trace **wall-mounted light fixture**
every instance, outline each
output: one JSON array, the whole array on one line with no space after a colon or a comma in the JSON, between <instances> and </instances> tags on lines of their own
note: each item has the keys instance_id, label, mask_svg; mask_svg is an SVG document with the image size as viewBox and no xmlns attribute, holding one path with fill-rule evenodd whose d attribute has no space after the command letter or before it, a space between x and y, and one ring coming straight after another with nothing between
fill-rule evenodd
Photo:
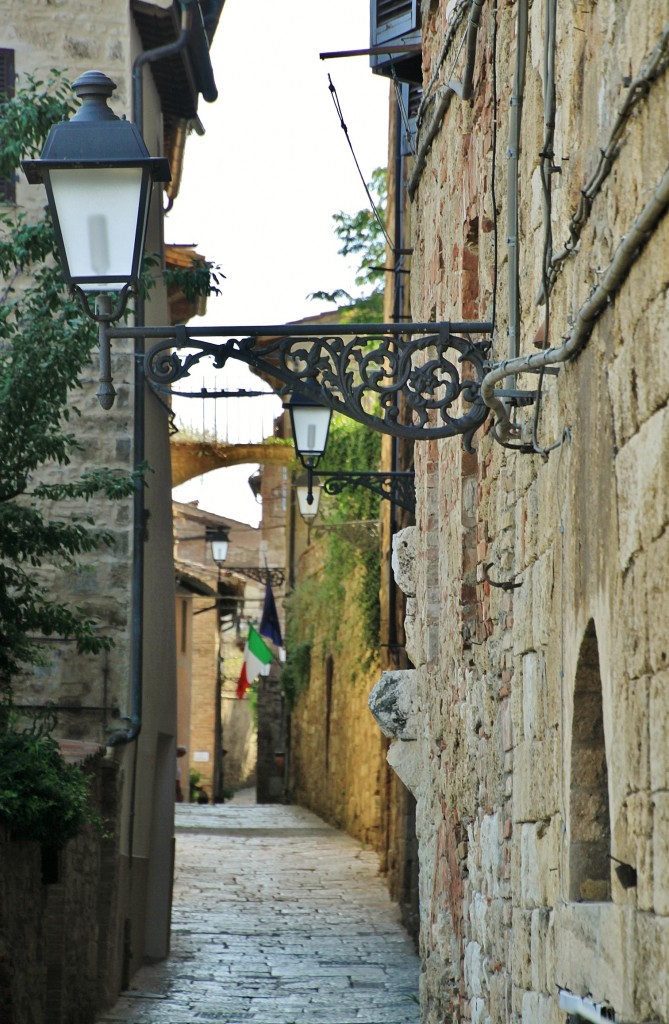
<instances>
[{"instance_id":1,"label":"wall-mounted light fixture","mask_svg":"<svg viewBox=\"0 0 669 1024\"><path fill-rule=\"evenodd\" d=\"M168 182L172 177L167 159L151 157L136 125L115 115L106 102L117 85L101 72L89 71L80 76L72 87L83 103L71 120L52 125L40 159L24 161L22 165L29 182L45 184L63 275L70 289L78 294L88 315L94 319L111 322L123 315L129 294L136 286L141 271L152 186L153 182ZM88 293L100 293L118 292L118 302L112 310L110 302L100 303L95 311L90 308Z\"/></svg>"},{"instance_id":2,"label":"wall-mounted light fixture","mask_svg":"<svg viewBox=\"0 0 669 1024\"><path fill-rule=\"evenodd\" d=\"M329 431L332 410L319 404L309 395L293 394L284 406L289 413L296 452L307 472L297 483L296 491L299 511L306 523L312 521L318 514L321 491L331 495L339 494L349 487L362 487L411 512L415 513L414 473L390 471L319 471L317 478L314 472L325 452Z\"/></svg>"},{"instance_id":3,"label":"wall-mounted light fixture","mask_svg":"<svg viewBox=\"0 0 669 1024\"><path fill-rule=\"evenodd\" d=\"M283 567L235 566L228 565L226 561L229 549L229 528L221 525L217 526L206 527L204 535L202 534L183 536L176 535L175 539L177 543L204 539L209 546L212 557L221 570L224 566L226 571L237 573L262 584L269 581L272 586L281 587L285 581L285 571Z\"/></svg>"},{"instance_id":4,"label":"wall-mounted light fixture","mask_svg":"<svg viewBox=\"0 0 669 1024\"><path fill-rule=\"evenodd\" d=\"M156 384L168 385L188 375L192 366L209 356L218 370L230 359L242 361L281 382L287 392L316 396L318 403L387 434L419 441L461 435L466 448L489 413L480 396L480 384L488 369L487 357L491 322L330 325L325 329L304 325L199 328L110 326L123 312L128 293L137 290L152 182L170 180L166 160L151 158L134 124L117 118L106 104L116 84L100 72L86 72L74 85L83 105L71 120L53 127L41 158L22 164L30 182L45 182L66 280L83 301L86 312L99 321L101 375L98 394L104 409L115 401L110 368L110 343L114 338L157 339L144 361L147 378ZM86 292L100 292L95 313L91 311ZM109 289L119 289L122 298L112 310ZM210 337L228 339L216 344L203 340ZM473 342L471 336L485 336Z\"/></svg>"}]
</instances>

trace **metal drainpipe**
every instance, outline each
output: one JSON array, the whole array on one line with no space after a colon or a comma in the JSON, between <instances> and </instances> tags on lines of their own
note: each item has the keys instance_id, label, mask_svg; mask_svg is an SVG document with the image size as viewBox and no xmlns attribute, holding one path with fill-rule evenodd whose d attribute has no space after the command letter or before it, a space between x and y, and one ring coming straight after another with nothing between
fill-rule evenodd
<instances>
[{"instance_id":1,"label":"metal drainpipe","mask_svg":"<svg viewBox=\"0 0 669 1024\"><path fill-rule=\"evenodd\" d=\"M393 276L393 321L398 323L402 319L403 301L402 274L398 272L402 268L403 258L397 254L404 248L403 230L402 201L403 161L401 147L402 120L399 105L396 101L395 108L394 154L395 186L396 197L394 216L394 243L393 266L396 272ZM389 565L388 580L388 640L387 657L397 657L397 589L392 570L392 539L397 529L397 511L394 503L390 501L389 530L391 545L388 554ZM391 437L391 471L398 471L398 438Z\"/></svg>"},{"instance_id":2,"label":"metal drainpipe","mask_svg":"<svg viewBox=\"0 0 669 1024\"><path fill-rule=\"evenodd\" d=\"M133 742L139 735L142 725L143 679L144 574L145 514L144 485L142 480L137 480L133 498L133 553L131 593L132 611L131 636L131 686L129 724L127 728L115 731L107 741L108 746L113 747ZM181 0L182 16L180 37L173 43L143 52L135 61L132 74L132 116L143 137L143 69L145 64L175 54L184 48L188 41L192 26L192 9L196 0ZM145 402L144 347L143 339L137 337L134 347L134 410L133 441L135 469L145 460ZM145 326L145 303L142 297L137 298L135 320L137 326ZM129 838L132 845L132 824ZM134 817L134 800L131 813Z\"/></svg>"},{"instance_id":3,"label":"metal drainpipe","mask_svg":"<svg viewBox=\"0 0 669 1024\"><path fill-rule=\"evenodd\" d=\"M515 359L519 353L520 308L519 280L518 209L518 169L520 142L520 126L521 122L528 34L528 19L527 0L518 0L516 54L513 84L513 92L510 100L507 191L508 215L508 238L509 296L508 359ZM510 388L515 388L515 376L510 376L505 385Z\"/></svg>"}]
</instances>

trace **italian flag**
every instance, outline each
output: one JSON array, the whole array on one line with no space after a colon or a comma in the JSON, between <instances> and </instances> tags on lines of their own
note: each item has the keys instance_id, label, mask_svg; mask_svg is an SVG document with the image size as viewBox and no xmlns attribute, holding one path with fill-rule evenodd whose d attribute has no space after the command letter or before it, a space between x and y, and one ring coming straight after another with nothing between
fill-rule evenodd
<instances>
[{"instance_id":1,"label":"italian flag","mask_svg":"<svg viewBox=\"0 0 669 1024\"><path fill-rule=\"evenodd\" d=\"M257 676L267 674L269 665L273 658L272 652L256 630L250 625L244 652L244 659L237 687L237 697L241 699Z\"/></svg>"}]
</instances>

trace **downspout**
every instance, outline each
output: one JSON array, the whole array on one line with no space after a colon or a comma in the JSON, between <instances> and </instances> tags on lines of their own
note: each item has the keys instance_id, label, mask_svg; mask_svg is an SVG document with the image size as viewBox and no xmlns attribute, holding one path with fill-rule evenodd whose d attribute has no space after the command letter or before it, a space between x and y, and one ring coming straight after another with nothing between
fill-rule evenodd
<instances>
[{"instance_id":1,"label":"downspout","mask_svg":"<svg viewBox=\"0 0 669 1024\"><path fill-rule=\"evenodd\" d=\"M401 322L403 312L403 297L402 274L398 272L402 268L403 256L399 254L404 248L403 227L402 185L403 175L403 165L401 139L402 123L400 107L396 99L394 111L395 120L394 133L394 159L395 191L393 267L396 272L393 276L393 308L392 317L394 322ZM390 663L395 668L395 662L390 660L391 655L396 658L397 642L397 586L395 582L391 564L392 554L392 540L397 530L398 523L397 510L394 502L389 502L389 535L391 540L388 561L387 599L388 603L388 642L387 655ZM398 469L398 438L391 437L391 471L395 473Z\"/></svg>"},{"instance_id":2,"label":"downspout","mask_svg":"<svg viewBox=\"0 0 669 1024\"><path fill-rule=\"evenodd\" d=\"M619 244L611 262L600 282L578 312L573 330L567 341L561 346L538 351L525 356L504 361L486 375L481 384L481 397L486 406L496 415L495 436L502 441L507 440L513 431L506 405L495 393L495 387L508 373L533 372L547 366L566 361L576 356L586 344L595 324L627 277L640 252L669 208L669 168L667 168L652 197L633 222L629 230Z\"/></svg>"},{"instance_id":3,"label":"downspout","mask_svg":"<svg viewBox=\"0 0 669 1024\"><path fill-rule=\"evenodd\" d=\"M137 479L133 497L133 530L131 598L132 613L131 632L131 680L130 709L127 728L115 731L108 739L107 746L114 747L133 742L139 735L142 726L143 672L144 582L146 515L143 479ZM192 27L192 10L196 0L181 0L182 14L180 34L176 42L141 53L133 65L132 78L132 119L144 136L143 69L145 64L177 53L186 46ZM144 340L140 337L134 341L134 420L133 429L134 467L136 471L145 461L145 407ZM135 322L137 326L145 326L145 302L142 296L137 296Z\"/></svg>"}]
</instances>

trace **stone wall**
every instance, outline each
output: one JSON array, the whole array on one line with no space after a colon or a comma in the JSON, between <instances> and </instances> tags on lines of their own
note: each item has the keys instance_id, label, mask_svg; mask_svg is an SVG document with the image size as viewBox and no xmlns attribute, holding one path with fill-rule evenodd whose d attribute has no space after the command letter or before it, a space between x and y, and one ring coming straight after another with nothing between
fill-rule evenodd
<instances>
[{"instance_id":1,"label":"stone wall","mask_svg":"<svg viewBox=\"0 0 669 1024\"><path fill-rule=\"evenodd\" d=\"M103 820L107 831L102 835L90 825L61 851L42 848L36 843L17 841L5 830L0 835L0 985L3 1024L88 1024L100 1010L111 1004L120 986L123 966L113 940L117 877L112 870L118 857L118 770L112 760L98 758L85 766L91 783L92 805Z\"/></svg>"},{"instance_id":2,"label":"stone wall","mask_svg":"<svg viewBox=\"0 0 669 1024\"><path fill-rule=\"evenodd\" d=\"M666 898L669 867L666 732L669 710L667 675L667 408L669 381L663 356L669 282L669 218L660 219L594 316L585 303L610 268L666 173L669 156L666 3L605 1L557 6L556 117L549 221L540 167L545 142L543 73L546 3L530 5L519 166L519 353L527 355L570 338L583 310L584 344L578 357L560 366L559 376L518 375L518 387L543 392L532 442L536 405L519 409L506 448L495 442L489 425L478 434L472 455L456 439L416 444L418 523L407 543L415 544L415 601L408 602L414 748L396 738L390 756L417 796L421 906L421 1014L425 1024L449 1021L556 1023L565 1019L557 1004L559 989L609 1005L622 1021L669 1020L669 905ZM510 287L507 158L510 100L518 36L518 3L482 6L471 103L454 96L433 141L413 200L412 319L491 319L495 294L497 319L490 362L504 360L509 350ZM424 83L433 80L457 4L423 3ZM549 222L555 271L548 310L538 302ZM612 159L589 203L581 195L612 138ZM466 18L439 73L449 73L466 26ZM493 44L497 77L497 138L493 136ZM493 141L496 147L496 209L491 192ZM633 115L619 127L618 113L633 101ZM555 263L565 245L573 254Z\"/></svg>"},{"instance_id":3,"label":"stone wall","mask_svg":"<svg viewBox=\"0 0 669 1024\"><path fill-rule=\"evenodd\" d=\"M301 695L292 715L291 742L291 794L294 801L310 808L330 822L379 850L385 847L381 831L382 804L385 797L385 755L387 743L367 710L368 693L379 674L378 662L365 669L360 666L367 652L360 627L360 617L354 601L350 600L345 604L346 612L338 626L336 649L329 650L316 626L311 656L311 669L308 687ZM313 543L299 564L299 576L301 580L320 576L322 569L318 546Z\"/></svg>"}]
</instances>

